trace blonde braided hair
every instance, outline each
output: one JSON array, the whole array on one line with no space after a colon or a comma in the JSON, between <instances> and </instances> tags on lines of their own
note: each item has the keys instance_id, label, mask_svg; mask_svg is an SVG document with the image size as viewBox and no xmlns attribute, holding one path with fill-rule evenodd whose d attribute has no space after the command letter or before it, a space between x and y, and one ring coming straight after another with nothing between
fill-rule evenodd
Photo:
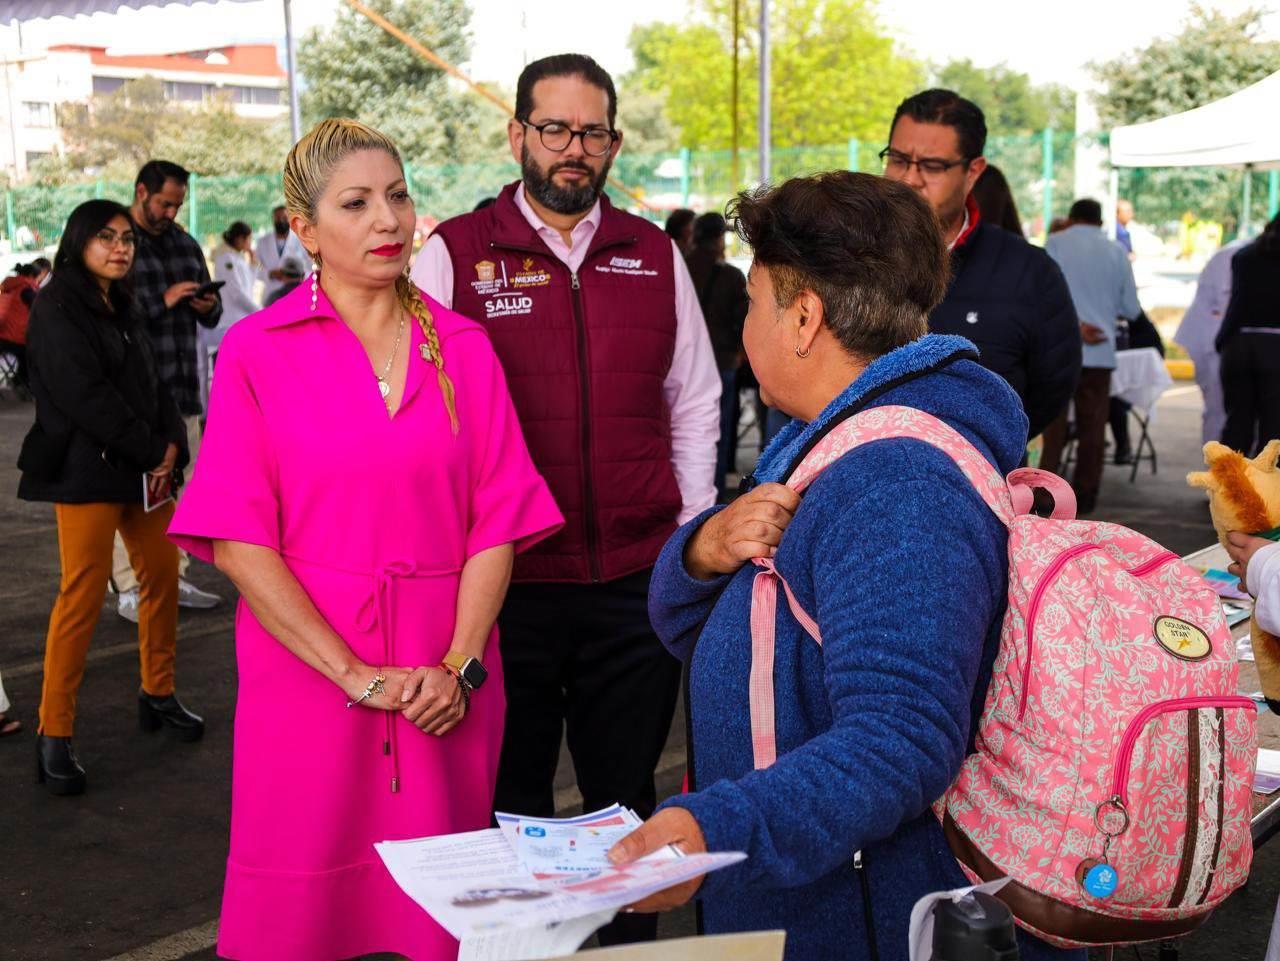
<instances>
[{"instance_id":1,"label":"blonde braided hair","mask_svg":"<svg viewBox=\"0 0 1280 961\"><path fill-rule=\"evenodd\" d=\"M314 224L316 217L316 207L327 186L334 168L351 153L363 150L380 150L390 155L403 172L403 164L397 148L389 138L372 127L350 118L329 118L320 122L298 141L289 152L283 172L283 184L287 211L291 215L301 215ZM454 434L458 432L459 424L456 412L454 385L445 371L439 336L430 311L422 299L416 286L405 274L396 280L396 293L401 306L417 320L425 339L422 352L423 360L433 363ZM311 254L319 268L321 262L320 251Z\"/></svg>"},{"instance_id":2,"label":"blonde braided hair","mask_svg":"<svg viewBox=\"0 0 1280 961\"><path fill-rule=\"evenodd\" d=\"M456 414L454 385L445 370L439 337L430 311L413 281L403 273L396 281L396 290L401 304L407 312L417 320L425 340L422 350L423 358L435 365L438 382L450 420L451 426L455 436L459 430L459 422Z\"/></svg>"}]
</instances>

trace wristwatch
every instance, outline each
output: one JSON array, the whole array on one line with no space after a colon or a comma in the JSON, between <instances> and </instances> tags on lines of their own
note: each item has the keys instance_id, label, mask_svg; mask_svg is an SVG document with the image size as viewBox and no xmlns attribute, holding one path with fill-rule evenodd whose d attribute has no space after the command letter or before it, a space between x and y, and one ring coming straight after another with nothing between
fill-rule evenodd
<instances>
[{"instance_id":1,"label":"wristwatch","mask_svg":"<svg viewBox=\"0 0 1280 961\"><path fill-rule=\"evenodd\" d=\"M488 676L488 672L478 659L455 651L449 651L442 660L443 665L454 670L465 683L473 690L478 690L484 683Z\"/></svg>"}]
</instances>

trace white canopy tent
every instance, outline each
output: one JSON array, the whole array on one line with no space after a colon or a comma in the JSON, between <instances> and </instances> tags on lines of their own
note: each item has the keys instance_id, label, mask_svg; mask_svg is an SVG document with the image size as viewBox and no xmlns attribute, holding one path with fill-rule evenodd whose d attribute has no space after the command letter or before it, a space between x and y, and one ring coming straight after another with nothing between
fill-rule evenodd
<instances>
[{"instance_id":1,"label":"white canopy tent","mask_svg":"<svg viewBox=\"0 0 1280 961\"><path fill-rule=\"evenodd\" d=\"M99 13L115 13L122 9L137 9L181 4L189 6L198 0L8 0L0 6L0 22L19 23L31 20L66 17L88 16ZM291 128L294 141L300 137L300 119L296 78L296 60L292 21L291 0L281 0L284 12L286 35L287 68L289 89ZM249 2L249 0L214 0L214 2ZM6 82L8 75L8 60L4 64Z\"/></svg>"},{"instance_id":2,"label":"white canopy tent","mask_svg":"<svg viewBox=\"0 0 1280 961\"><path fill-rule=\"evenodd\" d=\"M1280 116L1280 71L1240 91L1201 107L1144 123L1114 128L1110 136L1111 167L1168 167L1211 166L1250 170L1280 170L1280 126L1274 120ZM1250 178L1245 176L1242 229L1248 221ZM1118 178L1112 169L1113 202Z\"/></svg>"}]
</instances>

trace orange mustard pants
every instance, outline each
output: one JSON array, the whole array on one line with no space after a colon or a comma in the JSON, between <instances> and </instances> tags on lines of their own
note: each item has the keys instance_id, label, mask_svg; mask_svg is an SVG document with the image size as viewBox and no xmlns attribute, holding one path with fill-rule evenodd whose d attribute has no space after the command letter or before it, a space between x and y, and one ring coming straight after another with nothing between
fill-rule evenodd
<instances>
[{"instance_id":1,"label":"orange mustard pants","mask_svg":"<svg viewBox=\"0 0 1280 961\"><path fill-rule=\"evenodd\" d=\"M41 734L68 738L73 732L77 697L92 636L99 618L111 572L114 534L120 531L139 581L138 627L142 690L161 697L174 692L174 670L178 605L178 549L165 535L175 507L169 503L147 514L139 504L55 504L61 568L60 589L51 614L46 643L42 697L39 712Z\"/></svg>"}]
</instances>

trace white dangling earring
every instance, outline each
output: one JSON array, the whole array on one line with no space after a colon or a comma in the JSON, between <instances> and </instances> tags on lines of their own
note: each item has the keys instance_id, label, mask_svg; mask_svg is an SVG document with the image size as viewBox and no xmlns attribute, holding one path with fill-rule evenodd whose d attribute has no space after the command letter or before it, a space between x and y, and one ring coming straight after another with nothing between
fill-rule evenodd
<instances>
[{"instance_id":1,"label":"white dangling earring","mask_svg":"<svg viewBox=\"0 0 1280 961\"><path fill-rule=\"evenodd\" d=\"M311 312L315 312L317 308L318 296L318 270L313 268L311 280L311 301L310 308Z\"/></svg>"}]
</instances>

